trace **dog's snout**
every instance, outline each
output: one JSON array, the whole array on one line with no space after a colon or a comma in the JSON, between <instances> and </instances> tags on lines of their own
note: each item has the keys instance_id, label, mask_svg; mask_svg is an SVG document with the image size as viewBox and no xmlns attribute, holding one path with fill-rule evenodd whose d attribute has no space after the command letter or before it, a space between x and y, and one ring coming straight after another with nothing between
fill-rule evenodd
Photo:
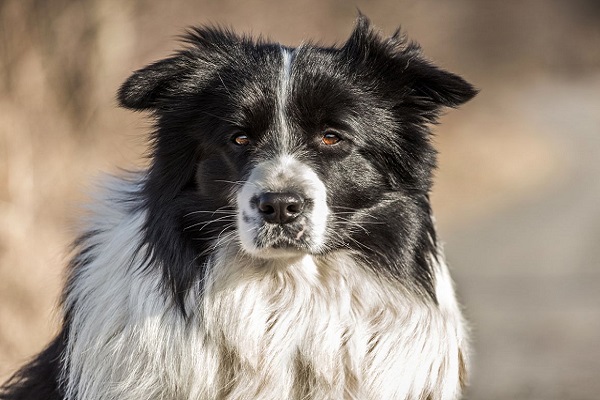
<instances>
[{"instance_id":1,"label":"dog's snout","mask_svg":"<svg viewBox=\"0 0 600 400\"><path fill-rule=\"evenodd\" d=\"M300 215L304 208L305 202L304 198L298 194L294 193L284 193L268 192L261 194L258 198L258 209L265 222L270 223L275 223L284 224L294 221Z\"/></svg>"}]
</instances>

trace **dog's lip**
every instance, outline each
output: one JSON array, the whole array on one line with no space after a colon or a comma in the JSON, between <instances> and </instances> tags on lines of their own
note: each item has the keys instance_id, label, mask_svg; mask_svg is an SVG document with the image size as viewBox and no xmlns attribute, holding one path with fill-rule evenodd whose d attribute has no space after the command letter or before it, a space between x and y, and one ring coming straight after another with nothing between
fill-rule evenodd
<instances>
[{"instance_id":1,"label":"dog's lip","mask_svg":"<svg viewBox=\"0 0 600 400\"><path fill-rule=\"evenodd\" d=\"M255 227L255 231L252 236L251 243L242 246L247 252L261 258L279 258L289 256L300 256L314 253L314 246L312 232L312 228L307 215L301 214L298 219L292 222L284 224L277 224L267 223L259 219L249 220L247 218L242 222ZM243 225L240 229L244 229Z\"/></svg>"},{"instance_id":2,"label":"dog's lip","mask_svg":"<svg viewBox=\"0 0 600 400\"><path fill-rule=\"evenodd\" d=\"M265 247L276 249L291 249L289 248L301 250L305 248L305 245L302 245L302 243L297 241L293 241L287 238L283 237L284 238L279 238L272 241L266 246Z\"/></svg>"},{"instance_id":3,"label":"dog's lip","mask_svg":"<svg viewBox=\"0 0 600 400\"><path fill-rule=\"evenodd\" d=\"M269 242L270 243L263 244L252 249L248 249L249 253L258 258L268 260L284 259L301 257L308 254L312 254L308 246L297 243L293 243L288 240L282 239Z\"/></svg>"},{"instance_id":4,"label":"dog's lip","mask_svg":"<svg viewBox=\"0 0 600 400\"><path fill-rule=\"evenodd\" d=\"M312 252L308 243L303 240L295 240L288 236L281 236L259 244L256 247L253 252L260 256L268 258L279 258L283 256L296 256L306 254L311 254Z\"/></svg>"}]
</instances>

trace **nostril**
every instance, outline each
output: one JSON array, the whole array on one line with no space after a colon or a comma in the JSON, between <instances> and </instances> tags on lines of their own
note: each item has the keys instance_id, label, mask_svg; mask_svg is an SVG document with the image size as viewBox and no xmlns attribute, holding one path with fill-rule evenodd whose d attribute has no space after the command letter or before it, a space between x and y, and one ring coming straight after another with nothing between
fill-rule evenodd
<instances>
[{"instance_id":1,"label":"nostril","mask_svg":"<svg viewBox=\"0 0 600 400\"><path fill-rule=\"evenodd\" d=\"M288 193L268 192L261 194L258 198L258 209L265 221L269 223L276 223L285 224L293 221L300 215L303 210L305 201L304 201L303 197L295 193Z\"/></svg>"},{"instance_id":2,"label":"nostril","mask_svg":"<svg viewBox=\"0 0 600 400\"><path fill-rule=\"evenodd\" d=\"M290 204L286 207L286 211L289 213L300 213L301 211L300 204L292 203L294 204Z\"/></svg>"},{"instance_id":3,"label":"nostril","mask_svg":"<svg viewBox=\"0 0 600 400\"><path fill-rule=\"evenodd\" d=\"M261 213L268 214L273 214L275 211L275 209L272 204L268 203L262 203L260 201L258 207Z\"/></svg>"}]
</instances>

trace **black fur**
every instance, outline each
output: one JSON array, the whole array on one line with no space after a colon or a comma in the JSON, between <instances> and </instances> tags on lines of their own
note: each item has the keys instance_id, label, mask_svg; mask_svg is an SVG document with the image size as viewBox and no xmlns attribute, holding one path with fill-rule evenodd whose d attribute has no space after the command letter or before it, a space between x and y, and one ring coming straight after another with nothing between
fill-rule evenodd
<instances>
[{"instance_id":1,"label":"black fur","mask_svg":"<svg viewBox=\"0 0 600 400\"><path fill-rule=\"evenodd\" d=\"M303 150L302 162L312 167L326 185L332 214L328 223L338 235L327 237L327 252L350 248L380 272L404 281L414 290L436 302L432 274L426 255L434 252L436 241L428 197L436 164L436 153L432 146L428 125L434 123L443 107L456 107L472 98L477 91L462 78L438 68L422 57L420 47L398 33L383 39L372 29L367 18L360 16L350 39L340 47L325 48L306 45L296 51L292 71L293 83L285 113L293 129L297 147ZM186 47L172 56L136 72L123 84L118 94L119 104L129 109L150 111L155 119L155 128L152 138L152 162L142 191L132 194L149 214L143 235L150 248L147 267L161 266L165 292L185 314L184 298L192 283L201 275L215 237L236 228L229 218L210 223L214 216L193 212L203 210L236 211L232 196L236 182L243 181L251 167L274 152L277 86L282 65L280 45L260 40L254 41L226 30L211 28L194 28L185 37ZM58 383L68 326L65 321L65 329L45 351L12 378L0 392L0 399L62 399ZM322 148L317 139L324 130L332 130L344 139L340 145ZM241 132L247 134L254 146L237 148L231 144L232 135ZM89 251L82 249L74 263L73 274L77 274L77 264L86 262Z\"/></svg>"},{"instance_id":2,"label":"black fur","mask_svg":"<svg viewBox=\"0 0 600 400\"><path fill-rule=\"evenodd\" d=\"M66 332L64 329L53 341L52 343L23 368L15 373L0 389L0 399L7 400L60 400L64 398L62 392L58 383L60 379L61 367L61 358L64 351L66 340Z\"/></svg>"}]
</instances>

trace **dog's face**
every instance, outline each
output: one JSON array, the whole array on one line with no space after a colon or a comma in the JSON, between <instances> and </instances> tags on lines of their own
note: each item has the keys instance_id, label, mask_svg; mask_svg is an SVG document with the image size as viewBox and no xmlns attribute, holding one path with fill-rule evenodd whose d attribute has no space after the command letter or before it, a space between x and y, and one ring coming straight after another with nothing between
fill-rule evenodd
<instances>
[{"instance_id":1,"label":"dog's face","mask_svg":"<svg viewBox=\"0 0 600 400\"><path fill-rule=\"evenodd\" d=\"M122 105L132 109L153 111L157 121L152 165L147 185L149 207L160 219L171 218L173 230L183 229L193 248L199 242L220 239L224 233L232 231L242 250L260 258L278 258L303 254L321 254L343 248L375 252L393 245L401 253L410 253L410 247L418 246L424 222L429 216L427 196L435 163L435 152L431 146L427 124L434 122L442 106L454 107L474 97L475 90L461 78L437 68L422 58L419 47L397 34L389 38L380 38L370 27L367 19L361 16L350 39L340 48L325 48L308 45L293 49L270 43L258 42L225 31L207 28L195 29L187 36L187 49L135 73L121 88L119 99Z\"/></svg>"}]
</instances>

